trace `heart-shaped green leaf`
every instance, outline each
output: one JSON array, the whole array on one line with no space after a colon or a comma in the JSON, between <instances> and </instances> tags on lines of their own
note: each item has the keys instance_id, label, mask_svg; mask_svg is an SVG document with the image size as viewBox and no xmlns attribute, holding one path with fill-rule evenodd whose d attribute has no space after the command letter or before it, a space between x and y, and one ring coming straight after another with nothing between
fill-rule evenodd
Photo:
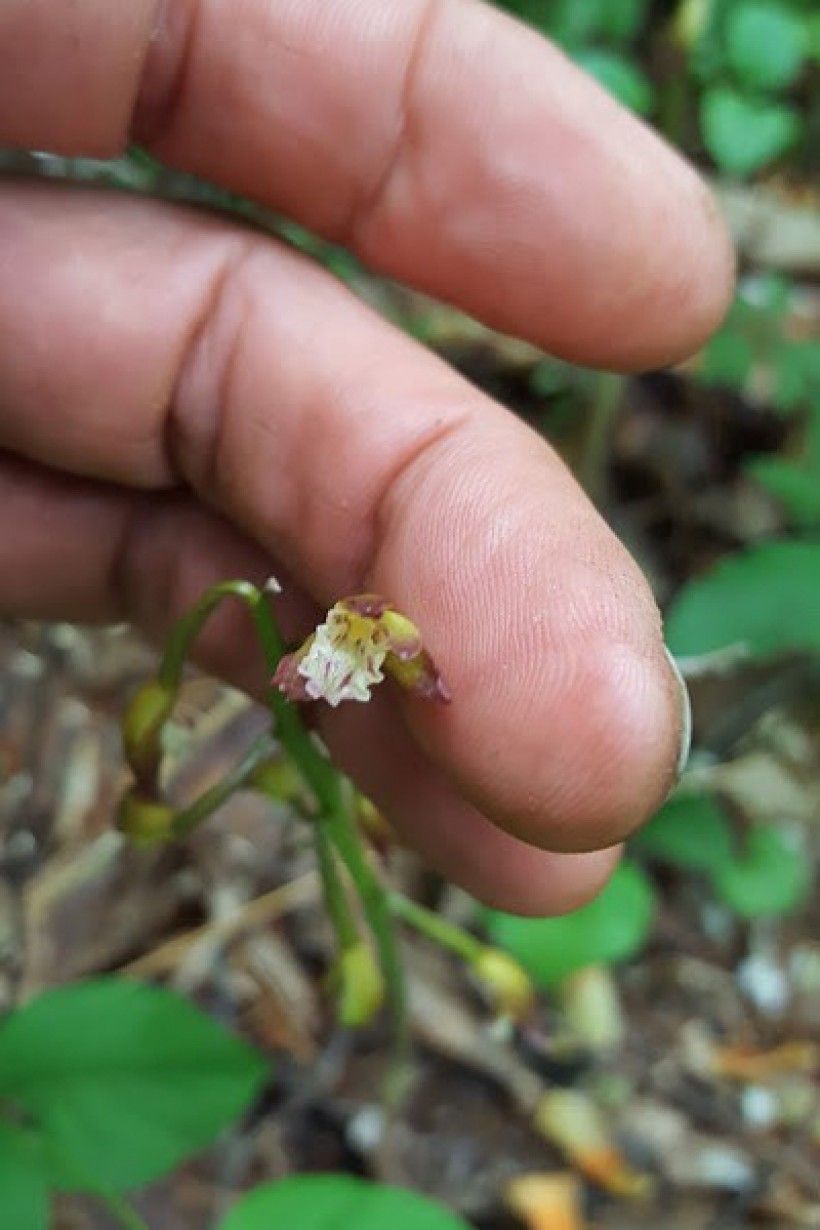
<instances>
[{"instance_id":1,"label":"heart-shaped green leaf","mask_svg":"<svg viewBox=\"0 0 820 1230\"><path fill-rule=\"evenodd\" d=\"M466 1224L435 1202L409 1191L364 1181L347 1175L326 1174L293 1177L256 1188L232 1210L222 1224L219 1230L468 1230Z\"/></svg>"},{"instance_id":2,"label":"heart-shaped green leaf","mask_svg":"<svg viewBox=\"0 0 820 1230\"><path fill-rule=\"evenodd\" d=\"M668 644L675 656L701 655L733 646L743 646L750 655L761 657L791 650L820 651L820 543L782 540L761 544L723 560L708 574L689 583L678 596L667 615L666 630Z\"/></svg>"},{"instance_id":3,"label":"heart-shaped green leaf","mask_svg":"<svg viewBox=\"0 0 820 1230\"><path fill-rule=\"evenodd\" d=\"M743 853L715 870L713 881L716 892L733 911L745 919L780 915L792 911L804 900L810 887L811 875L810 865L804 855L779 828L773 825L758 825L748 831Z\"/></svg>"},{"instance_id":4,"label":"heart-shaped green leaf","mask_svg":"<svg viewBox=\"0 0 820 1230\"><path fill-rule=\"evenodd\" d=\"M671 799L656 815L630 842L631 847L661 862L693 870L712 871L732 859L732 836L727 818L711 796L703 794L684 794Z\"/></svg>"},{"instance_id":5,"label":"heart-shaped green leaf","mask_svg":"<svg viewBox=\"0 0 820 1230\"><path fill-rule=\"evenodd\" d=\"M732 175L746 176L772 162L796 142L802 132L802 122L799 113L788 105L751 98L724 87L716 87L704 92L701 107L701 120L704 137L709 152L722 169Z\"/></svg>"},{"instance_id":6,"label":"heart-shaped green leaf","mask_svg":"<svg viewBox=\"0 0 820 1230\"><path fill-rule=\"evenodd\" d=\"M820 526L820 467L801 466L796 463L777 458L762 457L751 460L744 469L781 504L792 525L810 528Z\"/></svg>"},{"instance_id":7,"label":"heart-shaped green leaf","mask_svg":"<svg viewBox=\"0 0 820 1230\"><path fill-rule=\"evenodd\" d=\"M798 75L809 49L809 35L806 22L784 4L768 0L746 0L731 6L727 19L726 32L728 61L740 79L753 88L770 89L781 89L790 85Z\"/></svg>"},{"instance_id":8,"label":"heart-shaped green leaf","mask_svg":"<svg viewBox=\"0 0 820 1230\"><path fill-rule=\"evenodd\" d=\"M0 1025L0 1097L25 1110L44 1136L56 1169L55 1184L71 1189L119 1190L149 1182L206 1145L245 1108L265 1078L266 1067L258 1055L182 998L161 989L111 977L51 991L10 1016Z\"/></svg>"},{"instance_id":9,"label":"heart-shaped green leaf","mask_svg":"<svg viewBox=\"0 0 820 1230\"><path fill-rule=\"evenodd\" d=\"M525 918L496 911L486 911L487 929L494 942L517 958L537 984L543 987L554 986L573 972L591 965L626 960L641 949L651 929L654 906L654 897L650 882L637 865L623 861L601 894L590 903L565 916L541 919Z\"/></svg>"}]
</instances>

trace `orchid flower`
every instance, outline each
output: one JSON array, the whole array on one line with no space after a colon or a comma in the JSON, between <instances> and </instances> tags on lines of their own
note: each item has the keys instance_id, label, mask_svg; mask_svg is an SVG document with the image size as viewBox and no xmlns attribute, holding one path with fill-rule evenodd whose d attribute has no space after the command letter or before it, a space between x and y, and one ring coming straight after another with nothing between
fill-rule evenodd
<instances>
[{"instance_id":1,"label":"orchid flower","mask_svg":"<svg viewBox=\"0 0 820 1230\"><path fill-rule=\"evenodd\" d=\"M415 624L377 594L360 594L340 600L328 612L325 619L296 651L281 658L271 684L292 701L323 700L334 708L344 701L368 702L372 688L382 682L387 674L408 690L425 699L442 703L450 701L449 692L422 643L421 635Z\"/></svg>"}]
</instances>

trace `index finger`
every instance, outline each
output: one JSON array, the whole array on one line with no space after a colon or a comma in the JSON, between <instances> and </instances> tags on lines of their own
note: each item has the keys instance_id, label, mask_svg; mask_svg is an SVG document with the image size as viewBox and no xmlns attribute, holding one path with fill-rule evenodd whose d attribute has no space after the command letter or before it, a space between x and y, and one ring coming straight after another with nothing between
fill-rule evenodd
<instances>
[{"instance_id":1,"label":"index finger","mask_svg":"<svg viewBox=\"0 0 820 1230\"><path fill-rule=\"evenodd\" d=\"M329 5L322 0L136 0L124 7L103 0L5 0L0 17L0 142L106 155L118 152L132 134L164 160L272 205L324 235L348 245L372 266L571 359L614 367L649 366L672 360L695 348L721 319L732 284L732 258L724 227L704 186L688 165L544 39L477 0L363 0Z\"/></svg>"}]
</instances>

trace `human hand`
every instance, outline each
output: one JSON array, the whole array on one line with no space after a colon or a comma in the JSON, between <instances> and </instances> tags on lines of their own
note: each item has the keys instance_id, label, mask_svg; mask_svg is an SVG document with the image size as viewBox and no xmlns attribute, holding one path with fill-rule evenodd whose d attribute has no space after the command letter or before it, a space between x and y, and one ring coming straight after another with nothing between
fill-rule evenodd
<instances>
[{"instance_id":1,"label":"human hand","mask_svg":"<svg viewBox=\"0 0 820 1230\"><path fill-rule=\"evenodd\" d=\"M287 576L286 629L297 638L337 596L378 590L418 623L454 697L441 709L381 693L369 704L322 714L323 731L336 756L429 862L488 902L529 913L571 909L599 888L617 860L617 843L657 807L673 779L680 741L679 691L664 654L659 616L643 577L545 441L375 314L323 269L275 241L185 209L104 192L10 182L0 185L0 593L2 611L34 617L134 621L156 637L208 584L227 576ZM709 195L687 165L538 36L472 0L133 0L5 0L0 11L0 145L109 157L135 139L163 160L271 205L354 250L365 262L569 359L625 370L668 363L695 348L719 322L732 288L731 248ZM220 615L202 646L206 664L249 688L260 678L238 611Z\"/></svg>"}]
</instances>

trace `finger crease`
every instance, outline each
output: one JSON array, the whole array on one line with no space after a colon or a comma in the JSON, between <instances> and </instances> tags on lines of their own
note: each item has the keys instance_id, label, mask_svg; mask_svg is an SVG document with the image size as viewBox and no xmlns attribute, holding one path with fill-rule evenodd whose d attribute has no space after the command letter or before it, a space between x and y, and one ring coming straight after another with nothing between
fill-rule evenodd
<instances>
[{"instance_id":1,"label":"finger crease","mask_svg":"<svg viewBox=\"0 0 820 1230\"><path fill-rule=\"evenodd\" d=\"M178 25L169 18L171 6L159 2L157 26L144 60L130 127L132 139L149 146L159 145L164 136L173 129L180 100L185 92L202 4L199 0L187 0L172 6Z\"/></svg>"},{"instance_id":2,"label":"finger crease","mask_svg":"<svg viewBox=\"0 0 820 1230\"><path fill-rule=\"evenodd\" d=\"M341 241L355 248L359 237L385 197L403 153L408 146L416 83L437 19L442 0L424 0L398 89L397 118L394 135L374 182L358 194L343 229Z\"/></svg>"},{"instance_id":3,"label":"finger crease","mask_svg":"<svg viewBox=\"0 0 820 1230\"><path fill-rule=\"evenodd\" d=\"M107 572L105 590L115 619L130 620L134 618L134 582L132 565L135 553L134 548L143 521L144 507L138 499L127 503L121 515L120 523L114 536Z\"/></svg>"},{"instance_id":4,"label":"finger crease","mask_svg":"<svg viewBox=\"0 0 820 1230\"><path fill-rule=\"evenodd\" d=\"M235 283L241 270L256 251L259 243L254 236L238 238L211 279L203 298L202 308L192 325L183 349L164 422L164 451L168 466L179 481L191 484L200 491L212 491L216 482L222 435L243 325L243 314L239 312L229 338L221 347L218 369L213 377L208 402L212 408L212 422L204 438L193 434L179 412L183 401L180 392L189 372L194 369L205 346L222 314L227 288Z\"/></svg>"}]
</instances>

